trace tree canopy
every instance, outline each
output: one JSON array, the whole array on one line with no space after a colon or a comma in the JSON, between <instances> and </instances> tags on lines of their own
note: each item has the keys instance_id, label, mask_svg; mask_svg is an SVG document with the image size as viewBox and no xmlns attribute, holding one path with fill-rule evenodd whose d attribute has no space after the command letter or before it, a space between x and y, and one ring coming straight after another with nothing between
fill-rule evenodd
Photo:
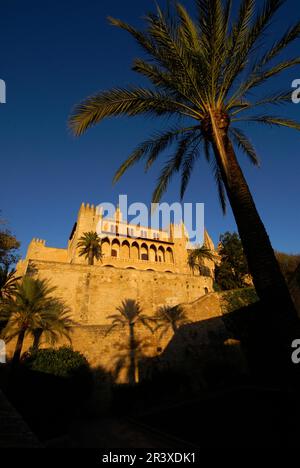
<instances>
[{"instance_id":1,"label":"tree canopy","mask_svg":"<svg viewBox=\"0 0 300 468\"><path fill-rule=\"evenodd\" d=\"M238 234L227 232L220 236L220 240L218 250L221 259L220 264L216 266L215 275L215 279L218 286L223 290L242 288L249 285L249 272L247 263L242 244Z\"/></svg>"}]
</instances>

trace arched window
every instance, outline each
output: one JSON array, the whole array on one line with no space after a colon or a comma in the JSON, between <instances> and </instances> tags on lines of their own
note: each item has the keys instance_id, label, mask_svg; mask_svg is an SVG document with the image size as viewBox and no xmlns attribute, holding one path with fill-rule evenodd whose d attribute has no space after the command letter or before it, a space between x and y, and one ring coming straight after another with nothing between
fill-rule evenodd
<instances>
[{"instance_id":1,"label":"arched window","mask_svg":"<svg viewBox=\"0 0 300 468\"><path fill-rule=\"evenodd\" d=\"M114 257L119 257L120 255L120 245L118 241L117 240L113 240L112 242L111 249L111 256Z\"/></svg>"},{"instance_id":2,"label":"arched window","mask_svg":"<svg viewBox=\"0 0 300 468\"><path fill-rule=\"evenodd\" d=\"M123 241L122 245L121 246L121 258L129 259L130 257L130 247L128 241Z\"/></svg>"},{"instance_id":3,"label":"arched window","mask_svg":"<svg viewBox=\"0 0 300 468\"><path fill-rule=\"evenodd\" d=\"M149 260L153 262L157 261L157 251L155 245L152 244L149 249Z\"/></svg>"},{"instance_id":4,"label":"arched window","mask_svg":"<svg viewBox=\"0 0 300 468\"><path fill-rule=\"evenodd\" d=\"M166 262L169 263L174 263L173 252L171 248L169 246L166 251Z\"/></svg>"},{"instance_id":5,"label":"arched window","mask_svg":"<svg viewBox=\"0 0 300 468\"><path fill-rule=\"evenodd\" d=\"M110 255L110 243L108 238L106 238L102 240L101 244L101 248L103 257L111 256Z\"/></svg>"},{"instance_id":6,"label":"arched window","mask_svg":"<svg viewBox=\"0 0 300 468\"><path fill-rule=\"evenodd\" d=\"M148 260L148 248L146 244L142 244L141 247L141 251L140 249L141 255L141 259L144 260Z\"/></svg>"},{"instance_id":7,"label":"arched window","mask_svg":"<svg viewBox=\"0 0 300 468\"><path fill-rule=\"evenodd\" d=\"M130 258L133 259L138 260L139 258L139 247L137 243L138 242L133 242L133 243L130 248Z\"/></svg>"},{"instance_id":8,"label":"arched window","mask_svg":"<svg viewBox=\"0 0 300 468\"><path fill-rule=\"evenodd\" d=\"M163 247L161 245L158 249L157 258L158 258L158 262L165 262L165 251Z\"/></svg>"}]
</instances>

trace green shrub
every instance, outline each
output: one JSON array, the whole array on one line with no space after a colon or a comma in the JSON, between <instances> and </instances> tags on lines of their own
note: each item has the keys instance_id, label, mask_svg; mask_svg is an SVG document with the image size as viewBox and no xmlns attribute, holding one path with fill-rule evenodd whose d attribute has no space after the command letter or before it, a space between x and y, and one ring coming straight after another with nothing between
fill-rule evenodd
<instances>
[{"instance_id":1,"label":"green shrub","mask_svg":"<svg viewBox=\"0 0 300 468\"><path fill-rule=\"evenodd\" d=\"M258 297L254 288L249 286L248 288L238 289L226 292L222 296L222 310L223 314L230 313L247 306L253 304L258 301Z\"/></svg>"},{"instance_id":2,"label":"green shrub","mask_svg":"<svg viewBox=\"0 0 300 468\"><path fill-rule=\"evenodd\" d=\"M58 349L51 348L41 349L35 352L31 350L26 357L24 361L24 364L33 371L41 372L53 375L59 377L72 378L89 372L90 370L88 362L84 356L79 352L74 350L70 347L62 347Z\"/></svg>"}]
</instances>

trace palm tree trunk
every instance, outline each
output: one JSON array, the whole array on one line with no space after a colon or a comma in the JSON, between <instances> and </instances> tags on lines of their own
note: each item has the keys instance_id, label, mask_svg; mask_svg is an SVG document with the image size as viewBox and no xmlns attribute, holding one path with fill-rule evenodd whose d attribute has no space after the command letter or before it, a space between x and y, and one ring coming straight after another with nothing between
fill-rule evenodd
<instances>
[{"instance_id":1,"label":"palm tree trunk","mask_svg":"<svg viewBox=\"0 0 300 468\"><path fill-rule=\"evenodd\" d=\"M12 360L12 364L13 366L19 363L20 361L21 354L24 340L25 336L26 330L25 328L22 328L18 336L17 342L14 354Z\"/></svg>"},{"instance_id":2,"label":"palm tree trunk","mask_svg":"<svg viewBox=\"0 0 300 468\"><path fill-rule=\"evenodd\" d=\"M93 265L94 263L94 259L93 252L90 248L88 259L88 263L89 265Z\"/></svg>"},{"instance_id":3,"label":"palm tree trunk","mask_svg":"<svg viewBox=\"0 0 300 468\"><path fill-rule=\"evenodd\" d=\"M33 351L36 352L38 351L40 342L41 336L43 332L43 330L42 329L38 329L34 331Z\"/></svg>"},{"instance_id":4,"label":"palm tree trunk","mask_svg":"<svg viewBox=\"0 0 300 468\"><path fill-rule=\"evenodd\" d=\"M224 182L226 190L235 218L249 267L257 293L261 300L272 300L274 303L274 295L278 298L282 298L287 306L296 313L285 281L277 261L269 238L257 210L249 189L237 160L232 145L227 137L225 140L225 146L227 154L227 165L230 176L226 176L222 168Z\"/></svg>"},{"instance_id":5,"label":"palm tree trunk","mask_svg":"<svg viewBox=\"0 0 300 468\"><path fill-rule=\"evenodd\" d=\"M260 218L248 186L238 162L232 145L227 134L227 129L215 123L214 132L218 134L214 139L214 149L216 160L221 172L222 177L237 225L238 229L255 287L261 302L264 317L260 317L261 339L265 341L265 345L273 343L268 353L273 352L276 340L280 340L281 355L276 357L285 361L285 367L289 367L291 360L291 343L293 339L300 337L299 320L286 283L282 274L269 238L265 228ZM224 153L226 157L226 167L224 167Z\"/></svg>"},{"instance_id":6,"label":"palm tree trunk","mask_svg":"<svg viewBox=\"0 0 300 468\"><path fill-rule=\"evenodd\" d=\"M136 367L135 346L134 325L134 324L130 323L129 326L129 345L130 359L128 373L128 378L129 384L134 385L136 382L135 377L136 379Z\"/></svg>"}]
</instances>

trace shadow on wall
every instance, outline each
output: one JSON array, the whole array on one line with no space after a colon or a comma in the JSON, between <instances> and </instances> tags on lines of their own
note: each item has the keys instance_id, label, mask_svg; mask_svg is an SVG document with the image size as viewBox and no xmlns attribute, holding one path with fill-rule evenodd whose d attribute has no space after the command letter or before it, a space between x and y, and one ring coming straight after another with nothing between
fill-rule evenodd
<instances>
[{"instance_id":1,"label":"shadow on wall","mask_svg":"<svg viewBox=\"0 0 300 468\"><path fill-rule=\"evenodd\" d=\"M193 381L196 390L218 387L222 387L228 384L234 384L235 380L240 381L247 377L248 371L247 362L239 341L235 339L226 328L222 317L219 317L197 322L190 323L183 325L178 329L165 348L159 355L153 358L147 358L140 362L140 372L141 380L148 380L155 379L163 373L179 373L185 376L187 380Z\"/></svg>"}]
</instances>

